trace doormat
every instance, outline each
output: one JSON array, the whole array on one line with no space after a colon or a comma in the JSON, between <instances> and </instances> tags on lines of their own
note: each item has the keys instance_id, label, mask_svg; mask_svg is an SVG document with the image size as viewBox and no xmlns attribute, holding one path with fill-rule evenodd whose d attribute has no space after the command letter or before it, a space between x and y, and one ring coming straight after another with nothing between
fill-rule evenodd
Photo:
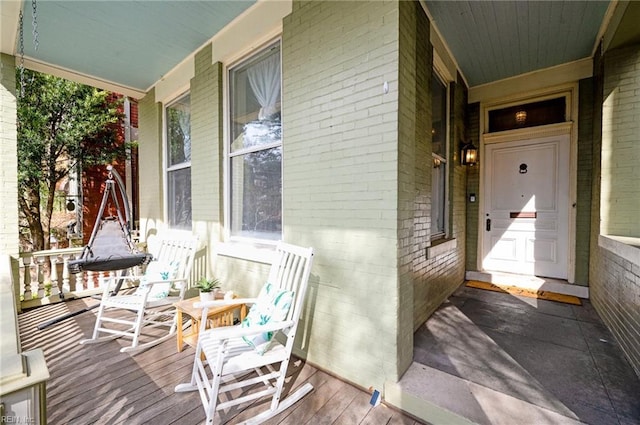
<instances>
[{"instance_id":1,"label":"doormat","mask_svg":"<svg viewBox=\"0 0 640 425\"><path fill-rule=\"evenodd\" d=\"M467 281L466 286L473 288L506 293L533 298L541 299L575 305L582 305L579 298L574 296L556 293L548 291L528 289L513 286L501 285L477 281Z\"/></svg>"}]
</instances>

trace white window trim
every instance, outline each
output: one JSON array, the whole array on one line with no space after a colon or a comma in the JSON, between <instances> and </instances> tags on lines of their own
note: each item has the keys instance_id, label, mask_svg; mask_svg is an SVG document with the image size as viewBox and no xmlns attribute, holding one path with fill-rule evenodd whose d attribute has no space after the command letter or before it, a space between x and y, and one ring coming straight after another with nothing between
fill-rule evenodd
<instances>
[{"instance_id":1,"label":"white window trim","mask_svg":"<svg viewBox=\"0 0 640 425\"><path fill-rule=\"evenodd\" d=\"M443 162L445 169L445 194L444 217L444 232L435 233L430 235L431 243L449 238L451 233L450 227L449 212L450 204L449 200L450 188L450 175L451 169L450 167L452 163L450 158L444 158L439 155L432 152L432 161L436 158ZM446 93L446 125L445 152L451 157L450 146L450 135L451 127L450 119L451 115L450 88L450 80L441 74L438 68L434 67L433 70L434 75L436 76L445 87ZM431 167L433 167L433 163L431 163Z\"/></svg>"},{"instance_id":2,"label":"white window trim","mask_svg":"<svg viewBox=\"0 0 640 425\"><path fill-rule=\"evenodd\" d=\"M230 136L231 107L229 73L231 69L236 68L272 46L279 45L281 65L282 65L282 37L279 33L278 36L269 40L250 50L246 50L243 55L223 65L222 85L223 89L223 147L224 151L223 164L223 240L219 245L218 252L223 255L260 262L269 262L271 257L266 253L274 250L279 240L260 239L231 235L231 205L230 162L233 157L278 146L283 146L284 142L270 144L231 153L230 148L231 143ZM282 182L284 171L284 157L281 164ZM283 222L281 239L284 239L284 224ZM283 199L280 211L284 211ZM282 89L282 70L281 72L281 91Z\"/></svg>"},{"instance_id":3,"label":"white window trim","mask_svg":"<svg viewBox=\"0 0 640 425\"><path fill-rule=\"evenodd\" d=\"M186 96L191 94L188 89L181 92L180 94L163 104L163 113L162 117L163 123L162 139L163 137L162 148L163 186L162 190L163 202L163 213L165 225L167 229L179 231L188 229L172 227L170 223L169 212L169 201L168 191L169 173L175 171L187 168L191 168L191 161L184 162L171 166L168 165L169 161L168 154L168 130L167 125L168 121L167 116L167 109L179 101ZM193 226L193 217L192 219L192 228Z\"/></svg>"}]
</instances>

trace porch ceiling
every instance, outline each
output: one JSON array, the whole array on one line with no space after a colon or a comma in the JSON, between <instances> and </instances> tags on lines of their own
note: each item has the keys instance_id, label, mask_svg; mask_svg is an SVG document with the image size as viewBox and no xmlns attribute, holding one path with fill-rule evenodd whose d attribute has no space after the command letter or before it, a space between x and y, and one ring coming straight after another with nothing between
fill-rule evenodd
<instances>
[{"instance_id":1,"label":"porch ceiling","mask_svg":"<svg viewBox=\"0 0 640 425\"><path fill-rule=\"evenodd\" d=\"M163 76L240 14L254 4L256 0L176 1L103 1L37 0L37 24L39 44L37 52L34 47L32 22L33 10L31 1L1 0L2 52L19 56L19 35L18 14L21 6L24 14L24 55L28 61L81 74L97 80L144 92Z\"/></svg>"},{"instance_id":2,"label":"porch ceiling","mask_svg":"<svg viewBox=\"0 0 640 425\"><path fill-rule=\"evenodd\" d=\"M610 1L429 1L425 2L436 27L452 52L470 87L476 86L541 69L547 68L592 56Z\"/></svg>"},{"instance_id":3,"label":"porch ceiling","mask_svg":"<svg viewBox=\"0 0 640 425\"><path fill-rule=\"evenodd\" d=\"M24 12L24 50L26 66L72 78L77 75L98 86L111 89L122 87L121 93L141 95L171 70L243 12L255 4L257 0L220 0L112 1L38 0L37 5L39 48L35 51L32 30L32 0L0 0L0 46L3 53L19 56L18 17L21 7ZM607 8L616 4L633 9L636 2L584 1L444 1L422 0L468 83L472 87L585 58L591 57L607 23ZM629 27L633 37L637 37L639 26L631 21Z\"/></svg>"}]
</instances>

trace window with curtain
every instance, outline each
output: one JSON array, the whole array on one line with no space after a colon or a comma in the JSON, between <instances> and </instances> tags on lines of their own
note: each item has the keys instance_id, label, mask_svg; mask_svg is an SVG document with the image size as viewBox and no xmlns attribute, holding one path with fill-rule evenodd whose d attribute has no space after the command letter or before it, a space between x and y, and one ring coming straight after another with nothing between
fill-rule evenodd
<instances>
[{"instance_id":1,"label":"window with curtain","mask_svg":"<svg viewBox=\"0 0 640 425\"><path fill-rule=\"evenodd\" d=\"M447 87L434 71L432 75L431 95L432 99L432 190L431 217L431 238L436 239L441 238L446 236L446 208L447 172L448 166L447 159L447 124L448 116Z\"/></svg>"},{"instance_id":2,"label":"window with curtain","mask_svg":"<svg viewBox=\"0 0 640 425\"><path fill-rule=\"evenodd\" d=\"M190 95L186 94L168 105L165 109L166 153L166 172L167 190L166 197L169 226L173 228L186 229L191 229L192 219L191 194L191 152L190 119Z\"/></svg>"},{"instance_id":3,"label":"window with curtain","mask_svg":"<svg viewBox=\"0 0 640 425\"><path fill-rule=\"evenodd\" d=\"M228 167L229 189L229 224L231 236L266 240L280 240L282 235L282 138L281 115L281 73L280 44L276 43L249 58L245 61L229 69L229 97L230 107Z\"/></svg>"}]
</instances>

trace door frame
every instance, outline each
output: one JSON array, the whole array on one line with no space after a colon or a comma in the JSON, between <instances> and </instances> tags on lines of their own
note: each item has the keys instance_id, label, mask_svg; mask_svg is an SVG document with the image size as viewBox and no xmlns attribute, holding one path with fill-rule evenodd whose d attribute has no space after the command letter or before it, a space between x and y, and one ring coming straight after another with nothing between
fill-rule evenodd
<instances>
[{"instance_id":1,"label":"door frame","mask_svg":"<svg viewBox=\"0 0 640 425\"><path fill-rule=\"evenodd\" d=\"M561 135L569 135L570 144L569 153L569 222L567 279L568 283L575 283L576 202L577 196L577 146L578 130L577 126L578 106L578 83L573 83L510 97L498 99L490 102L481 103L480 108L479 145L480 157L478 209L478 219L477 228L478 234L476 252L476 270L485 271L483 267L484 227L484 220L485 214L484 199L486 179L483 159L485 155L485 145L504 142L509 142ZM489 111L506 107L560 97L565 96L566 102L566 121L562 123L492 133L488 133L488 117Z\"/></svg>"}]
</instances>

